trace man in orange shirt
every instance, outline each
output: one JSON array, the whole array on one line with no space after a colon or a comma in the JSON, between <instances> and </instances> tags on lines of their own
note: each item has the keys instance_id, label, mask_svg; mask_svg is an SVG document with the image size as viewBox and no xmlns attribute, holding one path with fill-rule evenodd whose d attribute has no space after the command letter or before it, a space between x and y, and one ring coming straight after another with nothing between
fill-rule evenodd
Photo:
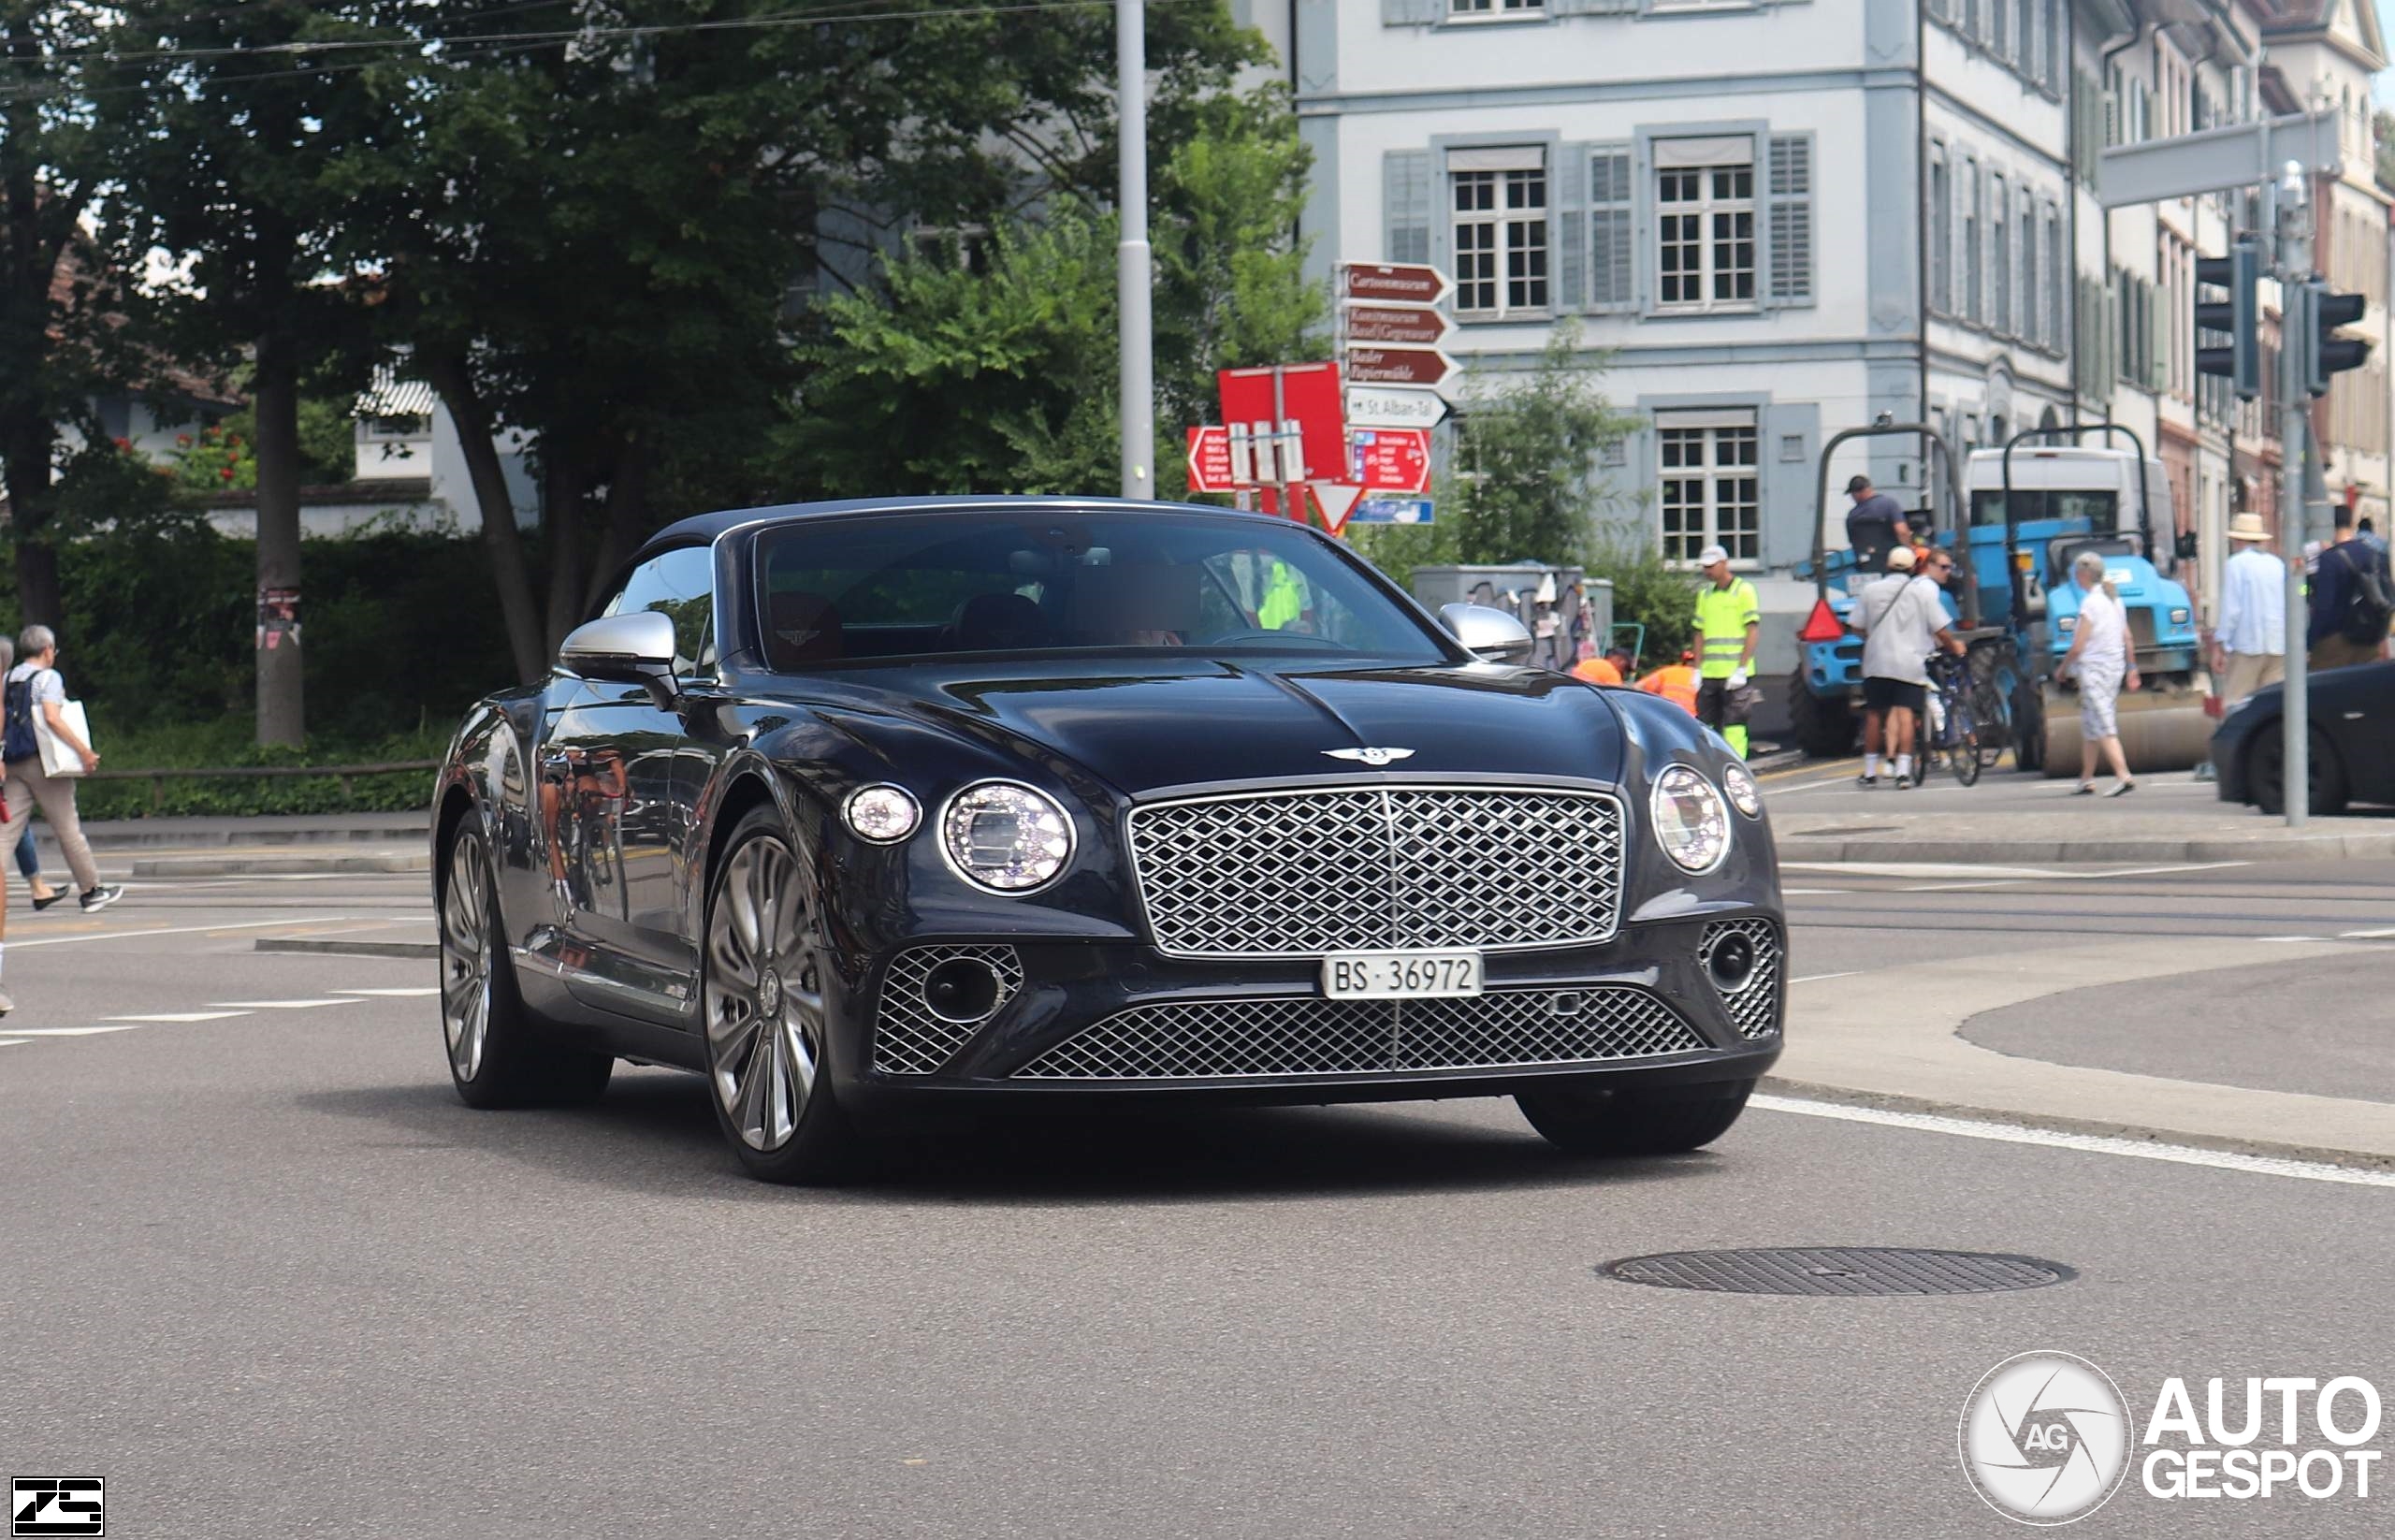
<instances>
[{"instance_id":1,"label":"man in orange shirt","mask_svg":"<svg viewBox=\"0 0 2395 1540\"><path fill-rule=\"evenodd\" d=\"M1656 669L1638 682L1636 689L1672 700L1693 717L1698 714L1697 705L1700 683L1692 651L1683 651L1679 664Z\"/></svg>"},{"instance_id":2,"label":"man in orange shirt","mask_svg":"<svg viewBox=\"0 0 2395 1540\"><path fill-rule=\"evenodd\" d=\"M1617 647L1603 655L1590 657L1575 664L1572 671L1574 676L1595 685L1619 686L1623 684L1633 660L1626 650Z\"/></svg>"}]
</instances>

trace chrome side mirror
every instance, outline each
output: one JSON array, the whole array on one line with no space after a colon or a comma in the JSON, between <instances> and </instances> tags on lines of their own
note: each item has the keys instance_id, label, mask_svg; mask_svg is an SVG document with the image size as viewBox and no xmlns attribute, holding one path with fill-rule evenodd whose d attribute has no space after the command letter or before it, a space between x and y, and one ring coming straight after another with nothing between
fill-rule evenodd
<instances>
[{"instance_id":1,"label":"chrome side mirror","mask_svg":"<svg viewBox=\"0 0 2395 1540\"><path fill-rule=\"evenodd\" d=\"M1527 661L1533 648L1533 636L1516 617L1504 611L1486 606L1461 603L1444 605L1440 612L1442 621L1463 647L1483 661L1517 664Z\"/></svg>"},{"instance_id":2,"label":"chrome side mirror","mask_svg":"<svg viewBox=\"0 0 2395 1540\"><path fill-rule=\"evenodd\" d=\"M660 709L670 709L678 694L674 685L676 638L672 619L660 611L646 610L595 618L572 632L559 647L559 666L584 678L646 685Z\"/></svg>"}]
</instances>

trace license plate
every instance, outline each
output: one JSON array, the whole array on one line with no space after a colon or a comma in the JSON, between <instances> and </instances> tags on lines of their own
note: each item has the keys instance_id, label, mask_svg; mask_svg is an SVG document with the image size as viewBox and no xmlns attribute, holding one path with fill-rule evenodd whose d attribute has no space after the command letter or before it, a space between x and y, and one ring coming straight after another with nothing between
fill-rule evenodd
<instances>
[{"instance_id":1,"label":"license plate","mask_svg":"<svg viewBox=\"0 0 2395 1540\"><path fill-rule=\"evenodd\" d=\"M1394 999L1473 996L1482 993L1481 953L1474 951L1411 951L1401 952L1332 953L1324 958L1321 976L1324 996L1335 999Z\"/></svg>"}]
</instances>

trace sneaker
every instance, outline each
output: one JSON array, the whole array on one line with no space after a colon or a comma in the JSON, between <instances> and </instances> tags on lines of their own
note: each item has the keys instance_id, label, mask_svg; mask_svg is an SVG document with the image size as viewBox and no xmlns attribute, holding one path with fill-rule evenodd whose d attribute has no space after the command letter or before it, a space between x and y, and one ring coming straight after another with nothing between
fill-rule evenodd
<instances>
[{"instance_id":1,"label":"sneaker","mask_svg":"<svg viewBox=\"0 0 2395 1540\"><path fill-rule=\"evenodd\" d=\"M1916 783L1910 776L1897 777L1894 782L1894 789L1902 791L1914 789Z\"/></svg>"},{"instance_id":2,"label":"sneaker","mask_svg":"<svg viewBox=\"0 0 2395 1540\"><path fill-rule=\"evenodd\" d=\"M123 896L123 888L120 885L99 885L82 893L80 898L80 908L85 912L94 912L108 907Z\"/></svg>"},{"instance_id":3,"label":"sneaker","mask_svg":"<svg viewBox=\"0 0 2395 1540\"><path fill-rule=\"evenodd\" d=\"M4 1016L13 1010L13 1000L5 994L0 994L0 1016Z\"/></svg>"},{"instance_id":4,"label":"sneaker","mask_svg":"<svg viewBox=\"0 0 2395 1540\"><path fill-rule=\"evenodd\" d=\"M1878 777L1871 776L1858 776L1857 780L1858 787L1867 790L1876 788L1879 784Z\"/></svg>"},{"instance_id":5,"label":"sneaker","mask_svg":"<svg viewBox=\"0 0 2395 1540\"><path fill-rule=\"evenodd\" d=\"M2105 795L2115 798L2132 793L2137 790L2137 784L2133 779L2120 782Z\"/></svg>"}]
</instances>

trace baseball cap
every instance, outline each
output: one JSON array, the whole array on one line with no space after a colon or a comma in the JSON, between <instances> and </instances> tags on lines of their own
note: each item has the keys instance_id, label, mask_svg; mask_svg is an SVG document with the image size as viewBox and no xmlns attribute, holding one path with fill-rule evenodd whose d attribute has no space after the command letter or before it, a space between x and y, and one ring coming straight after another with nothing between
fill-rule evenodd
<instances>
[{"instance_id":1,"label":"baseball cap","mask_svg":"<svg viewBox=\"0 0 2395 1540\"><path fill-rule=\"evenodd\" d=\"M1730 558L1725 548L1719 545L1711 545L1702 549L1697 558L1697 564L1701 567L1708 567L1716 563L1728 561Z\"/></svg>"},{"instance_id":2,"label":"baseball cap","mask_svg":"<svg viewBox=\"0 0 2395 1540\"><path fill-rule=\"evenodd\" d=\"M1856 474L1850 479L1845 489L1850 495L1871 488L1873 484L1867 475Z\"/></svg>"},{"instance_id":3,"label":"baseball cap","mask_svg":"<svg viewBox=\"0 0 2395 1540\"><path fill-rule=\"evenodd\" d=\"M1916 563L1916 554L1910 546L1897 545L1887 552L1887 565L1891 570L1911 571Z\"/></svg>"}]
</instances>

